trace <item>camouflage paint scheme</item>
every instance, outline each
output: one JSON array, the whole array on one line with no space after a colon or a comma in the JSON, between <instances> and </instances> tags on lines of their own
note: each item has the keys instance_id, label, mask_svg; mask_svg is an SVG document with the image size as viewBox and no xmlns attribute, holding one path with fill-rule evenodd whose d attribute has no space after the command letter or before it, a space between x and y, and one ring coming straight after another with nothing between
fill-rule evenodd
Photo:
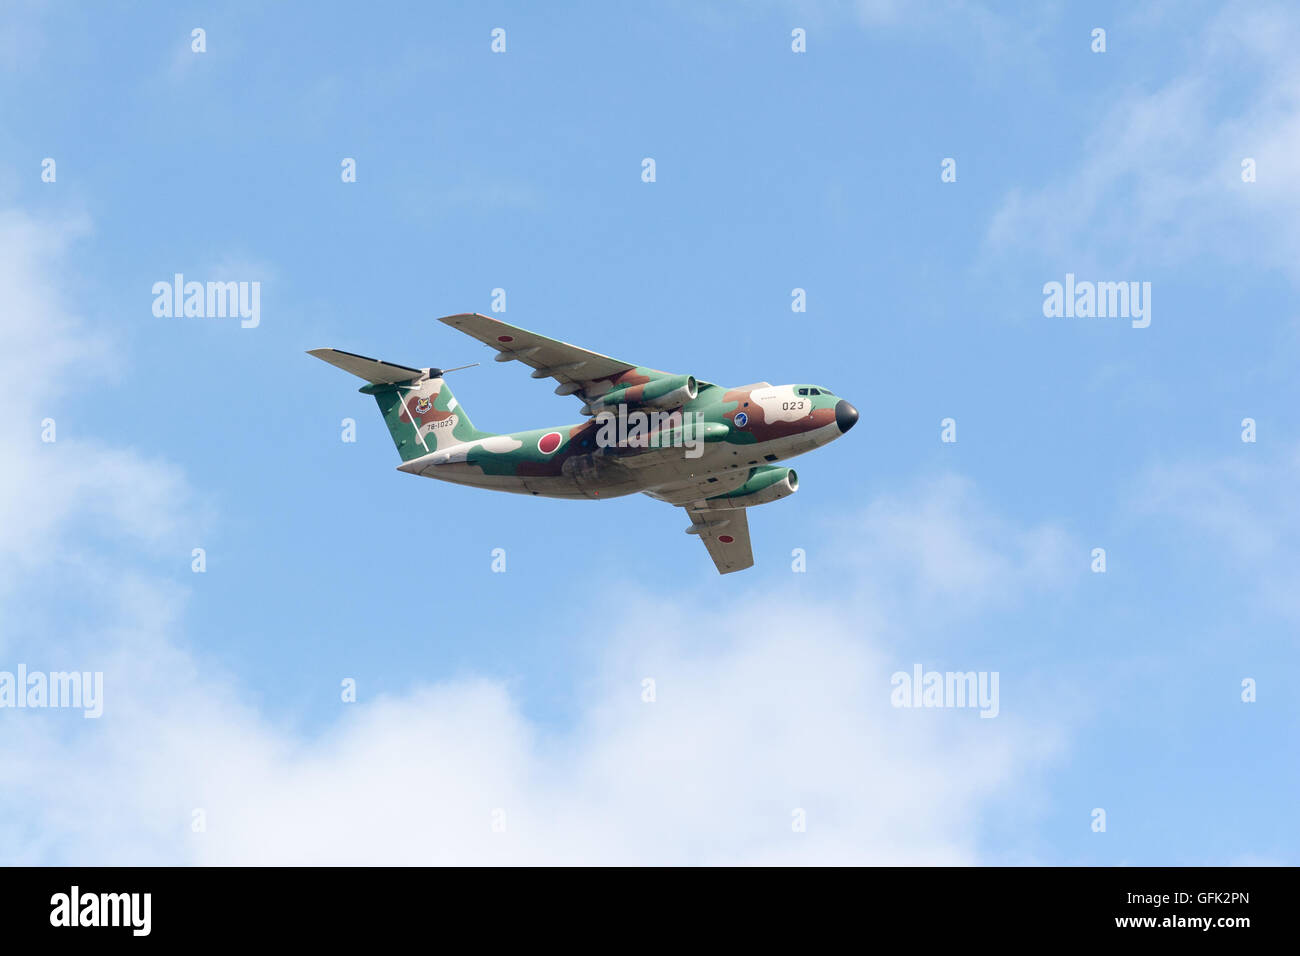
<instances>
[{"instance_id":1,"label":"camouflage paint scheme","mask_svg":"<svg viewBox=\"0 0 1300 956\"><path fill-rule=\"evenodd\" d=\"M703 453L692 459L684 447L635 447L630 444L601 447L596 437L603 424L595 417L580 423L501 434L478 431L438 369L413 369L329 348L309 353L371 382L360 390L375 397L402 460L400 471L477 487L553 498L598 499L641 493L686 508L693 521L688 533L701 535L721 574L753 565L745 508L791 495L799 486L793 469L772 465L829 443L850 429L859 415L852 405L820 386L756 384L731 388L626 363L538 335L479 314L469 313L441 319L497 349L499 361L519 361L534 367L533 377L554 377L560 384L556 392L578 396L588 411L604 402L647 411L696 413L703 419Z\"/></svg>"}]
</instances>

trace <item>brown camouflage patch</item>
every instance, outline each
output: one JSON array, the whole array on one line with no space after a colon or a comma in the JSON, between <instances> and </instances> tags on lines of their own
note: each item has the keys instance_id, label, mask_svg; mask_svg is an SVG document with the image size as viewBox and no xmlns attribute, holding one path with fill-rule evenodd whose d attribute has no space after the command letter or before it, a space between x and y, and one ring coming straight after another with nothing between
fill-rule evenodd
<instances>
[{"instance_id":1,"label":"brown camouflage patch","mask_svg":"<svg viewBox=\"0 0 1300 956\"><path fill-rule=\"evenodd\" d=\"M403 402L402 411L399 416L400 421L420 427L436 422L446 420L452 416L452 412L439 410L434 407L441 390L437 390L427 396L420 396L414 393L408 396Z\"/></svg>"}]
</instances>

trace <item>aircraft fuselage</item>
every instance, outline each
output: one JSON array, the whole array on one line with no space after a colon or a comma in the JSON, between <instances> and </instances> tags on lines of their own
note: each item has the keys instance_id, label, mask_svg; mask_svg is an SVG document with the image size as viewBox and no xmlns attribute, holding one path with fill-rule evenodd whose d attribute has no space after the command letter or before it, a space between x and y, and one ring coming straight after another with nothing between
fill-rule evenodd
<instances>
[{"instance_id":1,"label":"aircraft fuselage","mask_svg":"<svg viewBox=\"0 0 1300 956\"><path fill-rule=\"evenodd\" d=\"M633 443L608 441L615 431L600 416L578 424L495 435L446 447L403 463L398 469L439 480L500 491L554 498L599 499L644 493L676 504L729 492L745 483L754 467L788 459L831 442L853 426L859 415L850 403L817 386L762 384L732 389L709 385L680 409L685 427L671 438L683 440L665 447L639 447ZM691 425L697 430L691 442Z\"/></svg>"}]
</instances>

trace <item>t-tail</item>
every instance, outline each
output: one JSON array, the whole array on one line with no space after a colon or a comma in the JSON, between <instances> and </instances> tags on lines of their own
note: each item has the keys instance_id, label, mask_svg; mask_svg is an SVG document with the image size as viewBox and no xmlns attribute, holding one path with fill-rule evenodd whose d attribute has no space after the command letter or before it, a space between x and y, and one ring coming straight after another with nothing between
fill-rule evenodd
<instances>
[{"instance_id":1,"label":"t-tail","mask_svg":"<svg viewBox=\"0 0 1300 956\"><path fill-rule=\"evenodd\" d=\"M360 391L374 396L401 457L404 462L465 442L491 437L492 433L477 430L443 378L445 371L435 368L416 369L339 350L329 348L310 350L309 354L367 381Z\"/></svg>"}]
</instances>

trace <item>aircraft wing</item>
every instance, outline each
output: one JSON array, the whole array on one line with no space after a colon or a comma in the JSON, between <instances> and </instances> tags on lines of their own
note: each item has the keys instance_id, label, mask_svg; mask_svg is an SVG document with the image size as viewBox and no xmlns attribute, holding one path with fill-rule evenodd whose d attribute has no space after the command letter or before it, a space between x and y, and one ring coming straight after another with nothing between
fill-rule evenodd
<instances>
[{"instance_id":1,"label":"aircraft wing","mask_svg":"<svg viewBox=\"0 0 1300 956\"><path fill-rule=\"evenodd\" d=\"M747 510L743 508L720 510L687 506L686 510L693 521L693 527L699 528L699 535L721 575L749 568L754 564L747 518Z\"/></svg>"},{"instance_id":2,"label":"aircraft wing","mask_svg":"<svg viewBox=\"0 0 1300 956\"><path fill-rule=\"evenodd\" d=\"M438 320L462 331L498 351L497 361L517 360L533 368L532 378L554 378L559 384L557 394L570 394L586 390L590 383L606 380L635 367L635 363L620 360L537 334L478 313L467 313L443 317Z\"/></svg>"}]
</instances>

